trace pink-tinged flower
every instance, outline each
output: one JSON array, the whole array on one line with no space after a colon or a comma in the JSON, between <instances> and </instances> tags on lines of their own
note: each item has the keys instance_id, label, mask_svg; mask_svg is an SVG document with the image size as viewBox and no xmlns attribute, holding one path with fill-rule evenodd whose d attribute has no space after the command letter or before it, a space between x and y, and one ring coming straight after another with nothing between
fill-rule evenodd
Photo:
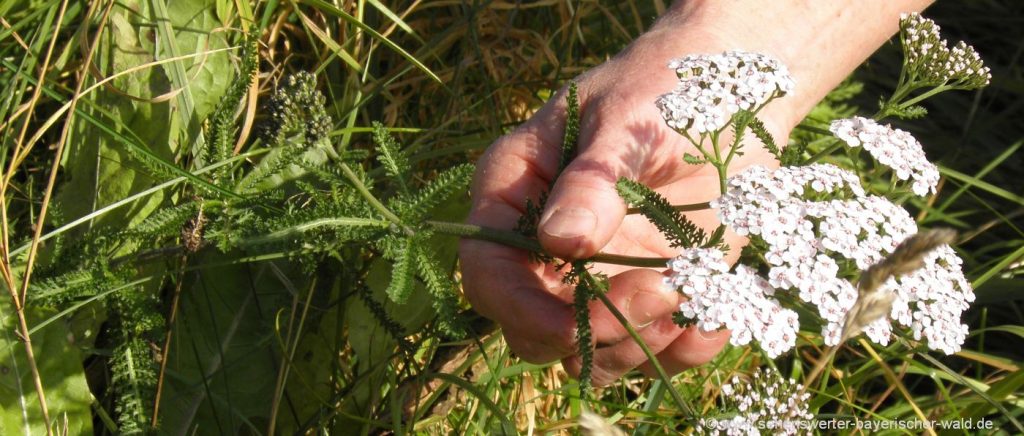
<instances>
[{"instance_id":1,"label":"pink-tinged flower","mask_svg":"<svg viewBox=\"0 0 1024 436\"><path fill-rule=\"evenodd\" d=\"M751 268L741 265L736 267L735 273L731 273L721 250L709 248L689 248L668 263L674 274L664 280L667 284L687 296L688 300L680 305L680 313L704 331L712 331L724 328L731 331L730 342L736 346L745 345L756 339L767 355L773 358L794 347L799 325L797 313L789 309L784 309L772 296L775 290Z\"/></svg>"},{"instance_id":2,"label":"pink-tinged flower","mask_svg":"<svg viewBox=\"0 0 1024 436\"><path fill-rule=\"evenodd\" d=\"M744 277L744 286L751 289L764 283L778 291L789 292L815 308L823 322L822 334L827 345L836 345L840 339L845 318L857 299L856 271L863 271L891 254L901 242L918 231L916 223L905 209L882 197L866 195L854 174L827 163L801 167L786 167L775 170L754 167L728 179L728 192L711 203L722 222L740 234L750 236L765 250L763 254L768 269L766 279ZM884 283L880 290L895 294L890 317L884 317L868 325L863 331L871 339L884 345L890 340L893 323L909 328L916 339L926 339L929 347L949 354L958 351L966 336L967 328L958 320L974 297L970 284L964 277L960 258L946 245L925 256L925 268ZM700 307L692 304L688 308L692 319L701 319ZM738 267L735 277L754 272L746 267ZM720 279L718 286L736 285L728 279ZM773 295L771 290L761 289L758 295ZM756 320L748 320L755 329L762 325ZM746 291L735 291L748 298ZM677 278L682 272L674 267Z\"/></svg>"},{"instance_id":3,"label":"pink-tinged flower","mask_svg":"<svg viewBox=\"0 0 1024 436\"><path fill-rule=\"evenodd\" d=\"M793 91L794 83L785 66L777 60L767 55L736 50L717 54L692 55L671 61L668 67L676 72L679 82L675 90L659 97L656 102L668 126L680 131L693 129L702 134L720 130L726 126L734 114L741 110L755 111L772 99Z\"/></svg>"},{"instance_id":4,"label":"pink-tinged flower","mask_svg":"<svg viewBox=\"0 0 1024 436\"><path fill-rule=\"evenodd\" d=\"M729 382L721 386L720 400L723 405L722 410L733 413L719 418L707 417L701 419L695 429L698 434L729 435L759 435L763 434L786 435L810 434L809 421L815 416L810 413L807 402L811 395L807 393L800 394L804 387L793 379L785 379L775 368L757 369L749 380L744 380L737 376L733 377Z\"/></svg>"},{"instance_id":5,"label":"pink-tinged flower","mask_svg":"<svg viewBox=\"0 0 1024 436\"><path fill-rule=\"evenodd\" d=\"M834 135L851 147L863 147L879 163L892 169L897 177L902 180L912 180L912 189L915 194L925 197L929 192L934 193L939 180L939 169L928 160L919 142L908 132L877 123L873 120L861 117L854 117L849 119L836 120L831 123L830 130Z\"/></svg>"}]
</instances>

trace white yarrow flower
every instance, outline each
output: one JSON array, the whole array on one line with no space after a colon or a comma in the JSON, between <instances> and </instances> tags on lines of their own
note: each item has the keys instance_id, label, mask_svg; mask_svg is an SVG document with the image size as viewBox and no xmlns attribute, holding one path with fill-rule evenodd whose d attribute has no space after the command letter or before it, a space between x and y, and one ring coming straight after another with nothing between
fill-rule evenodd
<instances>
[{"instance_id":1,"label":"white yarrow flower","mask_svg":"<svg viewBox=\"0 0 1024 436\"><path fill-rule=\"evenodd\" d=\"M692 55L670 61L669 68L675 71L679 79L676 89L659 97L656 102L667 125L679 131L684 131L692 128L701 134L721 130L738 110L754 111L772 99L793 91L794 83L786 67L779 61L767 55L736 50L717 54Z\"/></svg>"},{"instance_id":2,"label":"white yarrow flower","mask_svg":"<svg viewBox=\"0 0 1024 436\"><path fill-rule=\"evenodd\" d=\"M709 248L689 248L668 263L674 274L665 279L665 283L689 297L679 308L683 316L693 321L698 328L709 332L725 328L731 330L730 341L733 345L742 346L756 339L767 355L773 358L794 347L799 324L796 312L783 308L772 296L774 289L752 269L743 265L737 266L735 273L730 273L722 251Z\"/></svg>"},{"instance_id":3,"label":"white yarrow flower","mask_svg":"<svg viewBox=\"0 0 1024 436\"><path fill-rule=\"evenodd\" d=\"M866 195L855 174L830 164L816 164L803 167L786 167L774 170L754 166L728 180L729 192L712 202L722 223L741 234L759 238L765 246L764 258L768 265L767 284L777 290L792 292L801 300L815 306L824 323L821 332L827 345L835 345L840 341L845 317L857 300L858 294L851 271L862 271L891 254L901 241L918 232L916 223L905 209L882 197ZM949 354L958 351L966 336L966 327L958 320L973 298L973 292L962 271L960 258L947 246L927 255L923 269L886 283L881 290L895 294L891 319L883 318L868 325L864 332L875 342L888 344L892 322L910 328L917 339L927 339L929 347ZM697 304L688 304L690 317L699 320L705 315ZM743 278L749 287L763 279ZM753 319L748 329L760 328L759 320ZM771 290L763 289L757 295L772 295ZM721 302L730 297L715 297Z\"/></svg>"},{"instance_id":4,"label":"white yarrow flower","mask_svg":"<svg viewBox=\"0 0 1024 436\"><path fill-rule=\"evenodd\" d=\"M815 417L810 412L807 404L810 394L801 392L804 388L794 379L785 379L775 368L757 369L749 381L744 381L738 375L722 386L720 399L724 405L723 410L737 412L716 418L703 418L695 429L698 434L729 435L756 435L767 434L786 435L811 434L809 421Z\"/></svg>"},{"instance_id":5,"label":"white yarrow flower","mask_svg":"<svg viewBox=\"0 0 1024 436\"><path fill-rule=\"evenodd\" d=\"M892 169L897 177L902 180L912 180L912 191L921 197L935 192L940 177L938 168L928 160L920 143L908 132L880 124L873 120L861 117L836 120L831 123L830 130L834 135L851 147L863 147L876 161Z\"/></svg>"}]
</instances>

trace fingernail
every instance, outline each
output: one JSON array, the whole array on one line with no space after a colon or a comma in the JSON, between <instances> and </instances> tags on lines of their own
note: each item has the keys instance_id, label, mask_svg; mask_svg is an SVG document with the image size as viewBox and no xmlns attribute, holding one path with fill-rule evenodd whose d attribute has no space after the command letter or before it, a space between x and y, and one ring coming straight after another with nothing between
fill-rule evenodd
<instances>
[{"instance_id":1,"label":"fingernail","mask_svg":"<svg viewBox=\"0 0 1024 436\"><path fill-rule=\"evenodd\" d=\"M540 224L542 231L551 236L561 238L572 238L590 234L592 233L596 226L597 216L589 209L574 207L558 208L549 216L544 219Z\"/></svg>"},{"instance_id":2,"label":"fingernail","mask_svg":"<svg viewBox=\"0 0 1024 436\"><path fill-rule=\"evenodd\" d=\"M672 307L674 302L668 298L672 295L658 292L639 291L630 298L627 303L626 311L631 322L639 328L641 328L651 325L658 317L658 315L666 312L666 308Z\"/></svg>"},{"instance_id":3,"label":"fingernail","mask_svg":"<svg viewBox=\"0 0 1024 436\"><path fill-rule=\"evenodd\" d=\"M700 338L705 341L713 341L718 339L718 331L706 331L700 328L696 328L697 333Z\"/></svg>"}]
</instances>

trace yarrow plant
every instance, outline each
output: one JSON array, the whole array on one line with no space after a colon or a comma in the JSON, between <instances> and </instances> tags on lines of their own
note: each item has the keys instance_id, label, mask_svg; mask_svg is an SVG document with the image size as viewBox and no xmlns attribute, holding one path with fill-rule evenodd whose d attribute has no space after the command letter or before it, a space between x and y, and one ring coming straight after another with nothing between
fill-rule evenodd
<instances>
[{"instance_id":1,"label":"yarrow plant","mask_svg":"<svg viewBox=\"0 0 1024 436\"><path fill-rule=\"evenodd\" d=\"M906 62L898 89L874 118L852 117L831 122L832 147L808 159L781 151L756 115L766 104L793 91L795 84L784 65L770 56L736 50L717 54L693 55L671 61L668 66L679 79L676 88L655 100L667 125L689 140L703 156L682 156L687 163L714 165L720 177L721 196L709 203L721 222L717 236L727 229L750 239L739 264L732 268L725 260L728 249L715 237L674 235L674 229L687 229L688 220L654 192L633 181L619 180L622 197L655 223L682 252L668 263L670 273L664 283L687 297L675 317L677 323L707 330L730 329L732 345L757 344L767 357L775 358L796 347L802 321L815 325L825 345L834 346L863 332L873 342L886 345L898 331L948 355L959 351L968 333L960 318L975 296L962 270L962 261L944 239L921 237L915 220L895 199L905 200L907 192L922 197L937 193L939 168L928 160L921 143L908 132L875 121L888 115L914 117L917 101L948 89L968 89L988 84L989 72L973 49L961 42L949 50L933 22L915 14L904 16L901 22ZM741 139L749 129L772 154L789 165L774 170L756 165L728 178L730 164L745 144ZM853 160L852 170L817 160L844 146ZM875 177L890 170L892 181L887 189L861 183L868 168ZM874 165L859 164L859 149L866 150ZM922 94L908 99L911 91L931 87ZM733 134L726 143L722 134L729 128ZM798 312L813 315L802 320Z\"/></svg>"},{"instance_id":2,"label":"yarrow plant","mask_svg":"<svg viewBox=\"0 0 1024 436\"><path fill-rule=\"evenodd\" d=\"M735 375L728 383L722 385L720 398L723 404L721 410L727 413L713 418L701 418L696 429L699 434L725 435L776 434L783 435L810 434L810 423L813 417L808 408L807 401L811 395L802 392L804 387L792 379L786 379L774 368L756 370L747 382Z\"/></svg>"},{"instance_id":3,"label":"yarrow plant","mask_svg":"<svg viewBox=\"0 0 1024 436\"><path fill-rule=\"evenodd\" d=\"M887 99L883 99L880 103L881 108L877 118L885 116L896 116L902 118L917 118L926 114L926 110L916 104L927 98L949 90L967 90L978 89L988 85L991 79L991 72L974 48L961 40L950 48L946 40L941 38L940 28L935 22L916 13L901 14L900 29L901 42L904 59L900 76L894 93Z\"/></svg>"}]
</instances>

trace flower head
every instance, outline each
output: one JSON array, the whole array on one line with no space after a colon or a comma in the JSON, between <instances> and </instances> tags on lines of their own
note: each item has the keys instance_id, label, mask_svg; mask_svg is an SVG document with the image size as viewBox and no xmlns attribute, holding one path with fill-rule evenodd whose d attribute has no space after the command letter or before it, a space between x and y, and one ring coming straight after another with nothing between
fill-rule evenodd
<instances>
[{"instance_id":1,"label":"flower head","mask_svg":"<svg viewBox=\"0 0 1024 436\"><path fill-rule=\"evenodd\" d=\"M738 110L754 111L774 98L782 96L792 91L794 83L786 67L777 60L767 55L736 50L717 54L692 55L670 61L669 68L675 71L679 79L676 89L659 97L656 102L667 124L677 130L682 131L692 128L701 133L721 130Z\"/></svg>"},{"instance_id":2,"label":"flower head","mask_svg":"<svg viewBox=\"0 0 1024 436\"><path fill-rule=\"evenodd\" d=\"M733 417L724 417L717 419L702 419L696 429L698 433L736 435L762 434L762 430L768 430L768 434L794 435L799 434L809 434L810 427L800 423L814 418L808 409L807 402L810 396L806 393L800 394L804 387L792 379L786 379L774 368L756 370L751 379L745 382L738 376L733 377L730 382L721 386L723 409L734 413Z\"/></svg>"},{"instance_id":3,"label":"flower head","mask_svg":"<svg viewBox=\"0 0 1024 436\"><path fill-rule=\"evenodd\" d=\"M680 305L680 312L685 319L692 320L701 330L710 331L726 328L731 330L730 342L734 345L745 345L756 339L768 355L773 358L794 347L799 324L798 315L793 311L782 307L772 296L774 289L752 269L743 265L737 266L735 273L730 273L722 251L710 248L690 248L669 262L669 266L673 271L673 275L665 279L666 283L687 296L688 300Z\"/></svg>"},{"instance_id":4,"label":"flower head","mask_svg":"<svg viewBox=\"0 0 1024 436\"><path fill-rule=\"evenodd\" d=\"M901 40L908 67L908 71L913 78L934 86L950 83L963 89L975 89L987 85L991 78L990 69L986 67L978 54L972 47L961 41L950 50L946 40L941 39L939 26L932 20L925 18L917 13L901 14Z\"/></svg>"},{"instance_id":5,"label":"flower head","mask_svg":"<svg viewBox=\"0 0 1024 436\"><path fill-rule=\"evenodd\" d=\"M822 334L827 345L839 343L846 315L859 297L855 283L857 274L891 254L902 241L917 232L916 223L906 210L882 197L866 195L855 174L832 165L816 164L803 167L785 167L773 171L755 166L729 179L729 191L713 202L721 221L742 235L752 236L764 249L764 258L768 265L767 283L777 291L792 292L801 300L814 306L823 322ZM947 245L925 256L924 267L902 277L889 279L879 290L894 293L891 320L912 330L916 338L927 338L929 347L949 353L959 350L967 330L958 320L974 296L960 268L961 261ZM884 317L867 325L864 330L868 337L879 343L888 343L892 330L890 319ZM759 283L756 278L749 278L746 283ZM753 328L761 327L756 322L748 320ZM772 290L761 290L762 295L770 295ZM707 316L697 312L692 318Z\"/></svg>"},{"instance_id":6,"label":"flower head","mask_svg":"<svg viewBox=\"0 0 1024 436\"><path fill-rule=\"evenodd\" d=\"M836 120L831 123L830 130L834 135L851 147L861 146L870 153L872 157L881 164L891 168L900 180L913 180L912 189L915 194L922 196L935 192L939 179L939 172L937 167L927 159L920 143L908 132L880 124L873 120L861 117Z\"/></svg>"}]
</instances>

